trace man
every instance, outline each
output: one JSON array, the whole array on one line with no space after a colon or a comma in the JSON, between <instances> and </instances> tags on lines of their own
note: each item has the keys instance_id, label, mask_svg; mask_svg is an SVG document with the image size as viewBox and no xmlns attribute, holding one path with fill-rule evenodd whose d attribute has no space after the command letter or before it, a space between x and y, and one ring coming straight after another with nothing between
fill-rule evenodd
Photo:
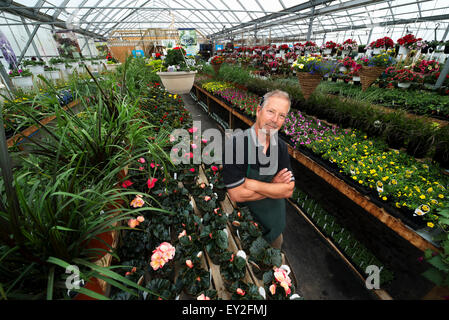
<instances>
[{"instance_id":1,"label":"man","mask_svg":"<svg viewBox=\"0 0 449 320\"><path fill-rule=\"evenodd\" d=\"M261 224L264 231L263 236L273 247L281 249L283 240L282 233L285 227L285 219L286 211L285 198L291 197L294 189L294 181L287 146L282 140L278 138L277 132L282 126L290 109L291 102L288 93L278 90L266 93L257 109L255 124L251 128L239 133L235 134L225 142L225 151L223 155L223 178L230 198L242 207L248 206L255 220Z\"/></svg>"}]
</instances>

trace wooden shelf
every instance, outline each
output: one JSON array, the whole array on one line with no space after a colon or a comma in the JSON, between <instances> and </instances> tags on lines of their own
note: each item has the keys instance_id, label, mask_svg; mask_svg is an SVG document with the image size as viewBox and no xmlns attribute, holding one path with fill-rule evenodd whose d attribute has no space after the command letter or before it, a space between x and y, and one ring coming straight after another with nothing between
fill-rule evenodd
<instances>
[{"instance_id":1,"label":"wooden shelf","mask_svg":"<svg viewBox=\"0 0 449 320\"><path fill-rule=\"evenodd\" d=\"M34 125L30 127L29 127L20 133L15 135L7 140L7 147L9 148L13 146L17 143L20 143L25 137L29 137L36 133L42 126L47 124L52 121L57 117L55 116L51 116L46 118L41 121L39 121L40 125L41 126ZM75 100L70 103L62 109L65 110L71 109L73 108L79 104L79 100Z\"/></svg>"},{"instance_id":2,"label":"wooden shelf","mask_svg":"<svg viewBox=\"0 0 449 320\"><path fill-rule=\"evenodd\" d=\"M440 249L417 233L412 229L406 225L399 219L394 217L384 209L371 202L368 197L364 196L357 190L333 174L327 169L314 161L287 143L289 153L291 157L303 165L316 174L337 190L377 219L404 239L417 248L423 251L430 249L438 253ZM250 126L254 125L254 122L227 105L200 87L194 85L196 92L202 92L208 99L208 103L210 99L229 111L231 116L236 116Z\"/></svg>"}]
</instances>

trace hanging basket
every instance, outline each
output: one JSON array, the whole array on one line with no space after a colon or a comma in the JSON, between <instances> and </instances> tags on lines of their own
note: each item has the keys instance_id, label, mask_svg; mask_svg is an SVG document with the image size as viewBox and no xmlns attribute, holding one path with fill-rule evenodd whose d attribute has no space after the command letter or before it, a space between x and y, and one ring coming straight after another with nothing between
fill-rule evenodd
<instances>
[{"instance_id":1,"label":"hanging basket","mask_svg":"<svg viewBox=\"0 0 449 320\"><path fill-rule=\"evenodd\" d=\"M220 68L221 68L221 64L217 64L219 65L212 65L213 68L216 76L218 76Z\"/></svg>"},{"instance_id":2,"label":"hanging basket","mask_svg":"<svg viewBox=\"0 0 449 320\"><path fill-rule=\"evenodd\" d=\"M364 91L382 74L385 69L384 67L373 67L363 66L361 70L360 71L360 78L362 86L362 90Z\"/></svg>"},{"instance_id":3,"label":"hanging basket","mask_svg":"<svg viewBox=\"0 0 449 320\"><path fill-rule=\"evenodd\" d=\"M308 100L311 95L322 80L322 75L320 74L311 74L303 72L298 72L297 75L301 89L302 92L305 99Z\"/></svg>"}]
</instances>

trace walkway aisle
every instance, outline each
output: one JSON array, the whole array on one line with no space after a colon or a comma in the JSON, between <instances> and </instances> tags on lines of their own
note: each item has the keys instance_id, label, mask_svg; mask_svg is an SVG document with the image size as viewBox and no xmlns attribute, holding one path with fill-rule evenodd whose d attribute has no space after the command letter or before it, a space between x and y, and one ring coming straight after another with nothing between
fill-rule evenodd
<instances>
[{"instance_id":1,"label":"walkway aisle","mask_svg":"<svg viewBox=\"0 0 449 320\"><path fill-rule=\"evenodd\" d=\"M299 285L298 291L308 300L366 300L373 299L374 295L369 292L359 278L355 276L342 260L328 246L310 225L301 217L298 214L291 205L287 203L287 226L284 232L284 243L283 248L292 266ZM202 132L209 128L218 128L217 124L196 103L189 94L183 95L182 96L186 109L191 112L193 120L200 120Z\"/></svg>"}]
</instances>

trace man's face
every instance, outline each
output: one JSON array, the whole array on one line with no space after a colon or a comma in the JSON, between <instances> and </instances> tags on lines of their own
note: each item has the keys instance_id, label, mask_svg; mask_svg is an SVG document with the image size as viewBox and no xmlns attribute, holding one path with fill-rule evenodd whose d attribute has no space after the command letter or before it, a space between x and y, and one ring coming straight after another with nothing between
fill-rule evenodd
<instances>
[{"instance_id":1,"label":"man's face","mask_svg":"<svg viewBox=\"0 0 449 320\"><path fill-rule=\"evenodd\" d=\"M259 129L271 135L275 134L282 126L284 124L287 114L289 110L289 105L288 101L284 98L276 97L270 97L267 102L264 108L261 108L261 106L258 106L257 113L256 124Z\"/></svg>"}]
</instances>

